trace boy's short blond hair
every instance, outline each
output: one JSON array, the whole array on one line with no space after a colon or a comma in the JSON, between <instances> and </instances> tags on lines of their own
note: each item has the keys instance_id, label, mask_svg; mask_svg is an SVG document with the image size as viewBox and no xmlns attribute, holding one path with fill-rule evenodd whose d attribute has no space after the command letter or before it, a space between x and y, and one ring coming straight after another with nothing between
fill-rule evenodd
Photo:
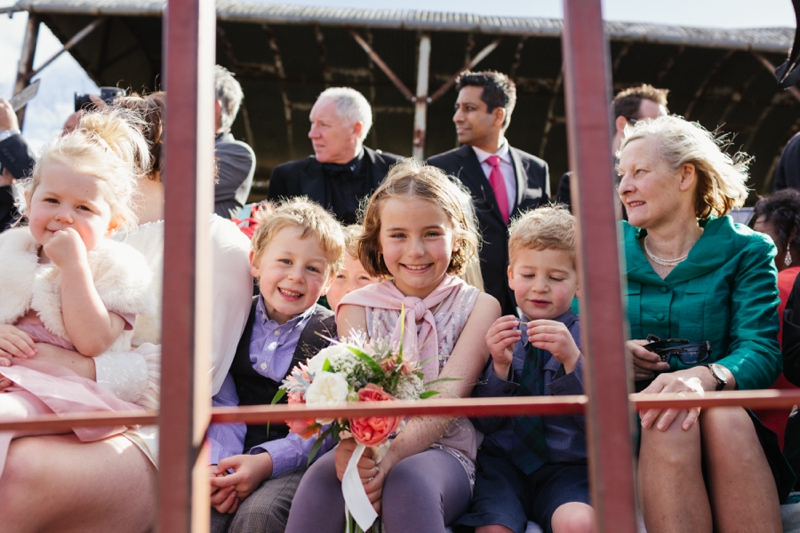
<instances>
[{"instance_id":1,"label":"boy's short blond hair","mask_svg":"<svg viewBox=\"0 0 800 533\"><path fill-rule=\"evenodd\" d=\"M575 248L576 220L564 205L554 205L552 206L544 206L527 212L513 220L509 228L509 264L513 265L517 252L521 249L541 250L552 249L568 251L575 263Z\"/></svg>"},{"instance_id":2,"label":"boy's short blond hair","mask_svg":"<svg viewBox=\"0 0 800 533\"><path fill-rule=\"evenodd\" d=\"M256 218L259 223L251 242L255 261L259 261L265 249L278 232L288 226L295 226L303 229L302 237L304 238L311 234L316 238L328 261L330 269L329 275L333 275L341 268L345 246L345 239L340 225L330 213L317 204L304 197L296 197L284 201L276 205L266 203L256 214Z\"/></svg>"}]
</instances>

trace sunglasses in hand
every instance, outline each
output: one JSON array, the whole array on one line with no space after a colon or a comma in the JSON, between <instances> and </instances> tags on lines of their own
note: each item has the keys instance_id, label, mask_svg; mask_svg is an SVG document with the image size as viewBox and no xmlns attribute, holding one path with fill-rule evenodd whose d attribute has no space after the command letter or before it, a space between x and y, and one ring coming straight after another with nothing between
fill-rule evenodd
<instances>
[{"instance_id":1,"label":"sunglasses in hand","mask_svg":"<svg viewBox=\"0 0 800 533\"><path fill-rule=\"evenodd\" d=\"M643 346L647 350L658 354L662 361L669 363L672 357L677 357L683 364L692 364L699 363L706 360L710 357L712 348L709 341L691 343L687 340L683 339L661 339L654 335L650 334L645 338L650 343Z\"/></svg>"}]
</instances>

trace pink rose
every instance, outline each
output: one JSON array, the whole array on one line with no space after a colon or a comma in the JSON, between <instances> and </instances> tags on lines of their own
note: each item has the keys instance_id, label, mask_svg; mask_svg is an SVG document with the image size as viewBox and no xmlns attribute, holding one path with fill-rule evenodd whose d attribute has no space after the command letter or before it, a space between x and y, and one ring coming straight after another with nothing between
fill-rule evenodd
<instances>
[{"instance_id":1,"label":"pink rose","mask_svg":"<svg viewBox=\"0 0 800 533\"><path fill-rule=\"evenodd\" d=\"M296 419L292 420L287 420L286 423L291 433L295 433L299 435L304 439L308 439L315 435L318 431L319 427L315 419ZM288 397L288 404L301 404L306 403L300 393L290 393Z\"/></svg>"},{"instance_id":2,"label":"pink rose","mask_svg":"<svg viewBox=\"0 0 800 533\"><path fill-rule=\"evenodd\" d=\"M374 416L372 417L356 418L350 419L350 429L353 436L358 442L367 446L376 446L384 442L388 437L392 433L397 429L401 421L401 417L394 417ZM395 398L387 393L379 386L372 384L368 384L367 386L358 391L359 401L364 402L375 402L395 400Z\"/></svg>"}]
</instances>

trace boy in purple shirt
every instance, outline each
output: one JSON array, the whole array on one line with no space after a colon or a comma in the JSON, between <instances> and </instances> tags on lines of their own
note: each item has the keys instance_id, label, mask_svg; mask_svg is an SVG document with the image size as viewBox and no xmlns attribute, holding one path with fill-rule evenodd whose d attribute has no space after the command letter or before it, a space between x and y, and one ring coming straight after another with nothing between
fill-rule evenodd
<instances>
[{"instance_id":1,"label":"boy in purple shirt","mask_svg":"<svg viewBox=\"0 0 800 533\"><path fill-rule=\"evenodd\" d=\"M213 402L214 406L270 404L282 381L296 364L310 358L327 345L336 333L333 313L315 303L327 291L343 259L344 241L342 230L332 215L313 202L294 198L259 216L260 225L253 236L250 257L251 271L259 281L260 295L254 298L250 315L228 375ZM290 504L308 461L309 453L315 439L305 440L290 431L285 424L271 423L267 432L267 425L214 424L208 430L212 458L211 479L211 531L215 533L250 531L282 533L288 516ZM318 456L330 448L332 442L323 444Z\"/></svg>"},{"instance_id":2,"label":"boy in purple shirt","mask_svg":"<svg viewBox=\"0 0 800 533\"><path fill-rule=\"evenodd\" d=\"M485 336L492 357L479 385L472 391L475 397L583 394L582 375L584 361L580 349L579 320L570 308L578 289L575 255L575 220L564 207L543 207L526 213L510 226L508 278L518 306L525 313L522 321L513 316L499 317ZM528 519L537 522L546 533L594 532L594 512L589 503L586 441L584 416L566 416L475 419L475 427L487 434L477 457L477 479L469 511L456 523L475 527L476 533L524 533Z\"/></svg>"}]
</instances>

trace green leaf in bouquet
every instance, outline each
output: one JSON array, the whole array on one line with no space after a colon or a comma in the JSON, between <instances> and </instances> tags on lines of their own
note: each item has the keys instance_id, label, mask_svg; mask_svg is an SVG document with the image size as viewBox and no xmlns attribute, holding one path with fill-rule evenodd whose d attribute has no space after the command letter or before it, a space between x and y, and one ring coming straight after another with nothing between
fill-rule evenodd
<instances>
[{"instance_id":1,"label":"green leaf in bouquet","mask_svg":"<svg viewBox=\"0 0 800 533\"><path fill-rule=\"evenodd\" d=\"M333 426L331 426L320 435L317 438L310 451L308 460L307 465L308 467L312 463L322 444L327 437L332 432ZM318 426L320 424L315 424Z\"/></svg>"},{"instance_id":2,"label":"green leaf in bouquet","mask_svg":"<svg viewBox=\"0 0 800 533\"><path fill-rule=\"evenodd\" d=\"M432 356L422 360L418 363L420 367L424 365L426 362L435 358L436 358L436 356Z\"/></svg>"},{"instance_id":3,"label":"green leaf in bouquet","mask_svg":"<svg viewBox=\"0 0 800 533\"><path fill-rule=\"evenodd\" d=\"M359 348L355 346L349 345L345 345L346 348L356 355L360 357L361 355L365 355L369 356L369 354L368 354Z\"/></svg>"},{"instance_id":4,"label":"green leaf in bouquet","mask_svg":"<svg viewBox=\"0 0 800 533\"><path fill-rule=\"evenodd\" d=\"M274 396L270 404L270 405L274 405L278 403L286 394L286 390L282 388L280 388L276 394Z\"/></svg>"},{"instance_id":5,"label":"green leaf in bouquet","mask_svg":"<svg viewBox=\"0 0 800 533\"><path fill-rule=\"evenodd\" d=\"M370 370L378 376L383 375L383 370L379 363L374 360L370 355L356 348L351 346L346 347L353 353L361 360L367 364Z\"/></svg>"},{"instance_id":6,"label":"green leaf in bouquet","mask_svg":"<svg viewBox=\"0 0 800 533\"><path fill-rule=\"evenodd\" d=\"M442 378L438 378L430 381L424 384L425 387L429 387L431 385L442 382L461 381L462 378L454 378L444 377Z\"/></svg>"},{"instance_id":7,"label":"green leaf in bouquet","mask_svg":"<svg viewBox=\"0 0 800 533\"><path fill-rule=\"evenodd\" d=\"M278 403L286 394L286 390L282 388L279 388L275 395L274 395L270 405L274 405ZM270 422L268 422L266 426L266 429L268 435L270 431Z\"/></svg>"},{"instance_id":8,"label":"green leaf in bouquet","mask_svg":"<svg viewBox=\"0 0 800 533\"><path fill-rule=\"evenodd\" d=\"M405 311L404 304L401 303L401 310L399 319L401 328L400 334L399 351L399 355L402 356L403 352L404 327L405 323Z\"/></svg>"},{"instance_id":9,"label":"green leaf in bouquet","mask_svg":"<svg viewBox=\"0 0 800 533\"><path fill-rule=\"evenodd\" d=\"M430 391L426 391L420 394L420 399L426 399L436 395L439 394L439 391L431 390Z\"/></svg>"},{"instance_id":10,"label":"green leaf in bouquet","mask_svg":"<svg viewBox=\"0 0 800 533\"><path fill-rule=\"evenodd\" d=\"M322 369L320 369L324 372L331 372L331 365L329 359L326 358L322 366Z\"/></svg>"}]
</instances>

